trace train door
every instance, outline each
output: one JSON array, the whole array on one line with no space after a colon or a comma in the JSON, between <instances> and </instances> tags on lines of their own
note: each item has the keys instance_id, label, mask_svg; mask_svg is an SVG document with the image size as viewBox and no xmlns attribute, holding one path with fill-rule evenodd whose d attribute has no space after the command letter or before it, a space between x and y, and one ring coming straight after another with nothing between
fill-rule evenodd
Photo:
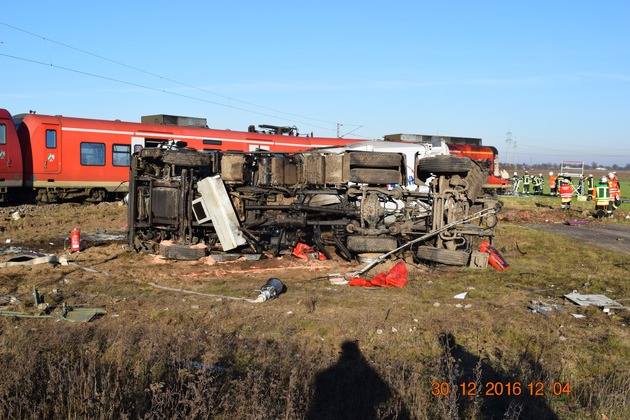
<instances>
[{"instance_id":1,"label":"train door","mask_svg":"<svg viewBox=\"0 0 630 420\"><path fill-rule=\"evenodd\" d=\"M145 141L144 137L131 136L131 152L132 154L140 151L145 147Z\"/></svg>"},{"instance_id":2,"label":"train door","mask_svg":"<svg viewBox=\"0 0 630 420\"><path fill-rule=\"evenodd\" d=\"M41 165L39 169L42 169L44 174L56 174L60 173L61 167L61 154L62 149L61 144L61 132L59 124L43 123L40 129L44 136L43 140L44 144L44 153L40 157L40 162L34 161L34 172L37 172L37 166Z\"/></svg>"},{"instance_id":3,"label":"train door","mask_svg":"<svg viewBox=\"0 0 630 420\"><path fill-rule=\"evenodd\" d=\"M4 110L0 110L0 139L0 186L15 187L20 187L22 184L22 163L21 148L18 139L14 123L9 113Z\"/></svg>"}]
</instances>

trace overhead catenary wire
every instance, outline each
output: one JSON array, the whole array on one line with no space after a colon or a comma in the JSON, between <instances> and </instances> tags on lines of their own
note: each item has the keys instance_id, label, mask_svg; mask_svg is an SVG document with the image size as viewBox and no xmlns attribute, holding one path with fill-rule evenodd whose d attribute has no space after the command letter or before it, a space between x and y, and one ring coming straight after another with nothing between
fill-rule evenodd
<instances>
[{"instance_id":1,"label":"overhead catenary wire","mask_svg":"<svg viewBox=\"0 0 630 420\"><path fill-rule=\"evenodd\" d=\"M156 78L226 99L229 103L223 103L209 100L149 86L144 84L131 82L116 78L97 74L92 72L84 71L65 66L54 64L47 49L49 62L3 53L0 56L51 67L80 74L159 92L220 106L295 123L306 125L324 130L333 131L330 127L319 126L307 121L315 121L321 123L334 125L334 122L310 117L256 104L225 95L148 71L77 47L51 39L16 26L0 21L0 25L2 25L48 42L121 66ZM309 120L303 122L285 117L232 105L232 101L278 114ZM357 125L357 129L363 126Z\"/></svg>"}]
</instances>

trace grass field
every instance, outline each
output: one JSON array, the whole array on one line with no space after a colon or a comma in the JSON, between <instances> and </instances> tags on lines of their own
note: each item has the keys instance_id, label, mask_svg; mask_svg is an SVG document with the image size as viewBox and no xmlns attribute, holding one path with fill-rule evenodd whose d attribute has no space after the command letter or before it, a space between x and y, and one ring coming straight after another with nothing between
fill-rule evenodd
<instances>
[{"instance_id":1,"label":"grass field","mask_svg":"<svg viewBox=\"0 0 630 420\"><path fill-rule=\"evenodd\" d=\"M506 197L494 245L511 264L508 270L416 265L408 261L409 279L405 288L361 288L331 285L325 274L355 267L343 262L283 262L284 271L273 271L278 261L244 262L210 266L196 262L170 262L156 266L151 256L127 252L118 245L93 246L78 255L77 263L99 269L92 273L66 267L6 267L0 277L1 294L20 297L26 309L33 285L45 292L48 299L104 308L109 314L84 325L45 319L0 317L0 418L204 418L233 419L436 418L613 419L630 418L630 311L577 307L561 297L567 293L602 294L630 306L630 257L527 227L526 223L557 222L571 218L587 218L593 204L575 201L570 213L559 210L559 197L534 197ZM148 281L203 293L250 297L270 277L279 276L288 289L278 299L261 304L157 290ZM613 220L598 220L591 223L628 224L628 204L623 204ZM554 305L547 315L527 309L534 304ZM393 260L375 269L370 275L392 268ZM466 291L465 299L453 298Z\"/></svg>"}]
</instances>

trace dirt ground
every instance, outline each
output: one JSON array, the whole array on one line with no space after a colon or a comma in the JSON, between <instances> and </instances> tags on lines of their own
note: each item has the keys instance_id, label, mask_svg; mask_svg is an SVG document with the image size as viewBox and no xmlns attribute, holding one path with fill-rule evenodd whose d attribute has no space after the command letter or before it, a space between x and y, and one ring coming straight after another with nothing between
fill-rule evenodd
<instances>
[{"instance_id":1,"label":"dirt ground","mask_svg":"<svg viewBox=\"0 0 630 420\"><path fill-rule=\"evenodd\" d=\"M126 245L127 207L118 201L96 204L75 204L27 205L0 208L0 262L23 253L53 254L85 267L104 272L114 281L119 275L122 280L137 273L136 280L145 283L158 283L165 286L190 287L194 289L203 278L215 278L230 279L231 286L237 283L231 280L250 279L244 285L245 297L257 297L251 287L265 282L267 278L327 280L329 274L353 271L360 268L365 264L346 262L337 257L329 261L304 261L288 256L257 261L242 260L219 262L210 257L197 261L168 261L153 255L130 252ZM500 213L500 220L569 237L607 249L627 254L630 250L627 245L630 240L630 226L604 225L595 220L569 225L566 215L557 211L549 211L545 216L546 223L533 223L532 212L508 210ZM70 253L70 231L76 227L81 229L81 252ZM23 268L9 268L4 269L5 274L22 271L22 276L37 276L50 268L33 267L24 272ZM428 271L426 266L407 264L411 275ZM371 271L371 275L389 270L393 264L388 262ZM61 270L77 272L76 265Z\"/></svg>"}]
</instances>

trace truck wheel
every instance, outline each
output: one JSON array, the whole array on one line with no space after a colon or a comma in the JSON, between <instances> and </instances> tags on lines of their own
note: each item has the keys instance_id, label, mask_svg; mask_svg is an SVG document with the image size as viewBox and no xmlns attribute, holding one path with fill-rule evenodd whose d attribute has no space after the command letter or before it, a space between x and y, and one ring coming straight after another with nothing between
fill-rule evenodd
<instances>
[{"instance_id":1,"label":"truck wheel","mask_svg":"<svg viewBox=\"0 0 630 420\"><path fill-rule=\"evenodd\" d=\"M437 174L452 173L461 173L470 171L472 167L470 158L462 158L452 155L440 155L438 156L429 157L418 160L417 172L424 172Z\"/></svg>"},{"instance_id":2,"label":"truck wheel","mask_svg":"<svg viewBox=\"0 0 630 420\"><path fill-rule=\"evenodd\" d=\"M384 153L362 152L349 152L350 161L349 162L351 167L387 168L399 168L402 163L402 156L396 153Z\"/></svg>"},{"instance_id":3,"label":"truck wheel","mask_svg":"<svg viewBox=\"0 0 630 420\"><path fill-rule=\"evenodd\" d=\"M207 247L194 246L188 245L172 244L168 244L160 243L160 255L167 259L184 260L196 260L205 257L207 251Z\"/></svg>"},{"instance_id":4,"label":"truck wheel","mask_svg":"<svg viewBox=\"0 0 630 420\"><path fill-rule=\"evenodd\" d=\"M357 253L388 252L398 247L398 244L396 238L388 236L370 236L352 235L347 238L347 248L352 251Z\"/></svg>"},{"instance_id":5,"label":"truck wheel","mask_svg":"<svg viewBox=\"0 0 630 420\"><path fill-rule=\"evenodd\" d=\"M451 250L440 248L436 248L428 246L419 246L417 253L418 257L424 260L431 261L448 265L460 266L467 265L471 256L468 252L455 250Z\"/></svg>"},{"instance_id":6,"label":"truck wheel","mask_svg":"<svg viewBox=\"0 0 630 420\"><path fill-rule=\"evenodd\" d=\"M383 185L388 184L400 184L402 180L401 177L401 172L397 170L384 169L360 168L350 169L350 182L370 184L379 184Z\"/></svg>"}]
</instances>

